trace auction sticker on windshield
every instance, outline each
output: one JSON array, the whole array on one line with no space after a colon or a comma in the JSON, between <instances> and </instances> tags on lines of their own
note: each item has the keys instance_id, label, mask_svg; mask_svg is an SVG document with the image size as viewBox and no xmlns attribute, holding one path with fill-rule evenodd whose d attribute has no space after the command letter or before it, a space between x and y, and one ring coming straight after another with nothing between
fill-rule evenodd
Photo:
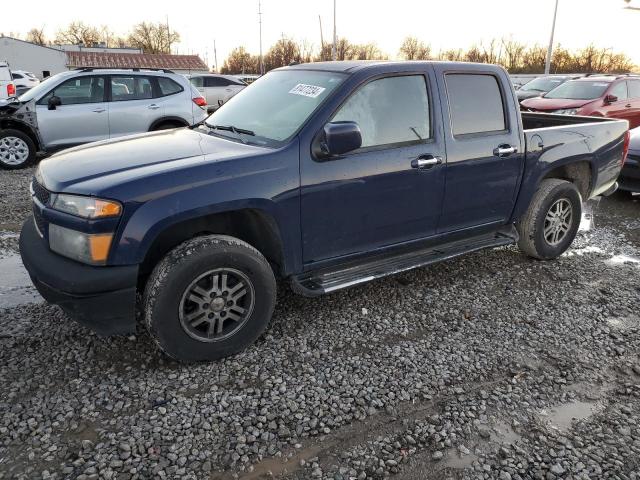
<instances>
[{"instance_id":1,"label":"auction sticker on windshield","mask_svg":"<svg viewBox=\"0 0 640 480\"><path fill-rule=\"evenodd\" d=\"M292 88L288 93L293 94L314 98L318 97L326 89L323 87L305 84L298 84Z\"/></svg>"}]
</instances>

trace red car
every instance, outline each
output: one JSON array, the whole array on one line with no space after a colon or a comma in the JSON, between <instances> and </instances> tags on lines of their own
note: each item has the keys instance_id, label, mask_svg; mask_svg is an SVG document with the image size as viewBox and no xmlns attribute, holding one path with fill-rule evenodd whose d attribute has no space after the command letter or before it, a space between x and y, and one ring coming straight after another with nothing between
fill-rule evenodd
<instances>
[{"instance_id":1,"label":"red car","mask_svg":"<svg viewBox=\"0 0 640 480\"><path fill-rule=\"evenodd\" d=\"M521 102L522 109L526 111L576 115L608 117L628 120L632 129L640 125L640 76L624 75L593 75L569 81L559 86L540 97L528 99Z\"/></svg>"}]
</instances>

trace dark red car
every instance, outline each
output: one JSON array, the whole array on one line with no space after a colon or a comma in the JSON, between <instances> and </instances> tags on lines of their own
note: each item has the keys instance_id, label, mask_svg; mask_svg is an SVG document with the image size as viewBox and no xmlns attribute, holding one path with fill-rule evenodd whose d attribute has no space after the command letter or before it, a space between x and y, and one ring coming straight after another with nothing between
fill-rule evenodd
<instances>
[{"instance_id":1,"label":"dark red car","mask_svg":"<svg viewBox=\"0 0 640 480\"><path fill-rule=\"evenodd\" d=\"M595 116L615 118L628 120L632 129L640 125L640 76L626 75L593 75L569 81L550 91L541 97L528 99L521 102L522 109L528 111L574 115Z\"/></svg>"}]
</instances>

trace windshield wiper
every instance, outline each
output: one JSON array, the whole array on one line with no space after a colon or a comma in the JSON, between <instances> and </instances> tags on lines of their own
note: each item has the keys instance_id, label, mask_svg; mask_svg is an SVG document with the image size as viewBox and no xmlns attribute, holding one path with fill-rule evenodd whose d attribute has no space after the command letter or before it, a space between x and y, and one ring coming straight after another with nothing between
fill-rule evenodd
<instances>
[{"instance_id":1,"label":"windshield wiper","mask_svg":"<svg viewBox=\"0 0 640 480\"><path fill-rule=\"evenodd\" d=\"M205 122L205 125L214 130L230 131L238 136L239 139L244 143L246 143L241 135L255 136L255 132L247 129L238 128L232 125L212 125Z\"/></svg>"}]
</instances>

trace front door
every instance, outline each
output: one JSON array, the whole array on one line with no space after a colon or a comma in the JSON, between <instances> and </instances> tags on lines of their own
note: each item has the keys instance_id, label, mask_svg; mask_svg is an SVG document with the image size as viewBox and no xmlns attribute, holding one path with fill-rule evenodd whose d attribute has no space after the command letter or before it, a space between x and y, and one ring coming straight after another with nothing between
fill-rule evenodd
<instances>
[{"instance_id":1,"label":"front door","mask_svg":"<svg viewBox=\"0 0 640 480\"><path fill-rule=\"evenodd\" d=\"M431 84L427 72L380 77L359 87L327 121L356 121L362 131L362 148L338 158L321 161L315 160L309 150L301 152L303 259L306 265L347 255L368 252L378 248L434 235L440 214L444 184L445 150L441 132L431 120L436 117L436 110L429 100Z\"/></svg>"},{"instance_id":2,"label":"front door","mask_svg":"<svg viewBox=\"0 0 640 480\"><path fill-rule=\"evenodd\" d=\"M444 108L446 121L447 154L446 183L442 214L437 231L443 234L463 229L501 223L505 223L511 216L524 164L518 116L520 112L511 93L501 86L508 80L506 74L500 79L492 72L485 73L479 66L477 73L446 71L447 66L438 66L438 81L448 101Z\"/></svg>"},{"instance_id":3,"label":"front door","mask_svg":"<svg viewBox=\"0 0 640 480\"><path fill-rule=\"evenodd\" d=\"M38 125L45 149L50 150L101 140L107 139L109 134L109 107L105 99L105 80L103 76L82 76L69 79L55 87L37 101L36 106ZM49 99L53 96L60 98L61 104L51 111L48 106Z\"/></svg>"}]
</instances>

